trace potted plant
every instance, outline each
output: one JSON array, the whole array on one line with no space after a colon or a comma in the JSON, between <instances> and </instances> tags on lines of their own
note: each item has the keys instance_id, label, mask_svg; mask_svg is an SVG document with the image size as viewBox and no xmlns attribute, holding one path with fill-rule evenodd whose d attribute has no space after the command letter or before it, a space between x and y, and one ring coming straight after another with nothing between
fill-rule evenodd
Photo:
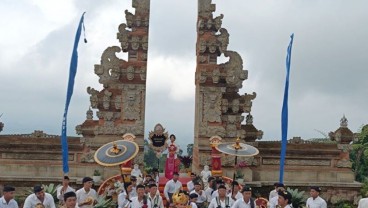
<instances>
[{"instance_id":1,"label":"potted plant","mask_svg":"<svg viewBox=\"0 0 368 208\"><path fill-rule=\"evenodd\" d=\"M96 169L95 171L94 169L93 177L92 177L94 182L100 182L101 180L101 175L100 171Z\"/></svg>"}]
</instances>

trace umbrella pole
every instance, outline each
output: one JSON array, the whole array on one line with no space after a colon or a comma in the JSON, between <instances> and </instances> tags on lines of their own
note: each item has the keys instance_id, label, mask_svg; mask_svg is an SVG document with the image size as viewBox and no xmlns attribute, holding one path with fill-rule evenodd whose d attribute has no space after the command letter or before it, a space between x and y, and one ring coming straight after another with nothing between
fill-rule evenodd
<instances>
[{"instance_id":1,"label":"umbrella pole","mask_svg":"<svg viewBox=\"0 0 368 208\"><path fill-rule=\"evenodd\" d=\"M234 172L233 177L233 182L236 180L235 179L236 170L237 160L237 156L235 156ZM231 193L233 196L234 192L233 194L234 190L234 182L233 184L232 182L232 191Z\"/></svg>"}]
</instances>

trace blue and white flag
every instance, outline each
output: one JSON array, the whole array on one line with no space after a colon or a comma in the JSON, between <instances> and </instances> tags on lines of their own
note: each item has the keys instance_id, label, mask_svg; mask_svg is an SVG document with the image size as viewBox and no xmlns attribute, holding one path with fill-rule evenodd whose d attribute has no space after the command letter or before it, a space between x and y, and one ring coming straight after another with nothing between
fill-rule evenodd
<instances>
[{"instance_id":1,"label":"blue and white flag","mask_svg":"<svg viewBox=\"0 0 368 208\"><path fill-rule=\"evenodd\" d=\"M65 108L63 116L62 128L61 141L62 147L63 169L64 174L67 174L69 172L68 157L68 152L67 131L67 118L68 110L70 102L73 92L75 78L77 70L78 60L78 51L77 51L82 29L82 27L84 31L84 16L85 12L84 12L81 17L78 28L76 33L73 50L71 60L70 67L68 84L66 100ZM86 38L85 41L86 43Z\"/></svg>"},{"instance_id":2,"label":"blue and white flag","mask_svg":"<svg viewBox=\"0 0 368 208\"><path fill-rule=\"evenodd\" d=\"M289 45L287 49L286 66L286 78L284 92L284 96L282 110L282 117L281 121L282 133L281 152L280 161L280 175L279 182L283 184L284 172L284 166L286 153L287 143L288 122L288 100L289 80L290 71L291 57L292 47L294 35L293 33L290 37L290 41Z\"/></svg>"}]
</instances>

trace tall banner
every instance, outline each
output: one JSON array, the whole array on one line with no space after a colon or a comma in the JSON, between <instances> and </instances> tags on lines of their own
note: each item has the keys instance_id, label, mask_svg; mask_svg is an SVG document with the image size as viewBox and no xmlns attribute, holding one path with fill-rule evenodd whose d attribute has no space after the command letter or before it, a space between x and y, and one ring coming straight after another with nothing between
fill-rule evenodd
<instances>
[{"instance_id":1,"label":"tall banner","mask_svg":"<svg viewBox=\"0 0 368 208\"><path fill-rule=\"evenodd\" d=\"M290 37L290 41L289 45L287 49L286 64L286 78L284 92L284 96L282 108L282 117L281 121L282 137L281 147L280 166L280 175L279 182L283 184L284 174L284 167L286 152L287 146L287 142L288 122L288 100L289 80L290 71L291 57L292 47L294 35L293 33Z\"/></svg>"},{"instance_id":2,"label":"tall banner","mask_svg":"<svg viewBox=\"0 0 368 208\"><path fill-rule=\"evenodd\" d=\"M82 27L84 31L84 16L85 12L84 12L81 17L78 28L76 34L72 54L69 73L69 77L67 91L66 101L65 108L63 116L62 128L61 141L62 149L63 167L63 171L65 175L69 172L68 157L68 152L67 131L67 118L68 110L70 102L73 92L75 78L77 70L78 60L78 51L77 51L82 29ZM85 41L86 43L86 38Z\"/></svg>"}]
</instances>

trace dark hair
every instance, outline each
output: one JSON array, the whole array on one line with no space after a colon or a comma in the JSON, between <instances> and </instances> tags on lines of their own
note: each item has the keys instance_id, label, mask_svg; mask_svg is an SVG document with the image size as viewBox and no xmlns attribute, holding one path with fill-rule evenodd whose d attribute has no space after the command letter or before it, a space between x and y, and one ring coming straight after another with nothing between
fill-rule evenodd
<instances>
[{"instance_id":1,"label":"dark hair","mask_svg":"<svg viewBox=\"0 0 368 208\"><path fill-rule=\"evenodd\" d=\"M174 172L173 175L175 175L179 176L179 173L178 172Z\"/></svg>"},{"instance_id":2,"label":"dark hair","mask_svg":"<svg viewBox=\"0 0 368 208\"><path fill-rule=\"evenodd\" d=\"M76 197L76 193L74 192L68 192L64 194L64 200L65 202L68 198L72 197Z\"/></svg>"},{"instance_id":3,"label":"dark hair","mask_svg":"<svg viewBox=\"0 0 368 208\"><path fill-rule=\"evenodd\" d=\"M175 140L176 140L176 136L173 134L172 133L169 137L169 138L173 137L174 139Z\"/></svg>"},{"instance_id":4,"label":"dark hair","mask_svg":"<svg viewBox=\"0 0 368 208\"><path fill-rule=\"evenodd\" d=\"M219 185L218 189L226 189L225 185Z\"/></svg>"},{"instance_id":5,"label":"dark hair","mask_svg":"<svg viewBox=\"0 0 368 208\"><path fill-rule=\"evenodd\" d=\"M155 184L149 184L148 186L149 188L156 187L158 186L154 183Z\"/></svg>"},{"instance_id":6,"label":"dark hair","mask_svg":"<svg viewBox=\"0 0 368 208\"><path fill-rule=\"evenodd\" d=\"M11 192L15 191L15 188L11 186L7 185L5 185L3 189L3 192Z\"/></svg>"},{"instance_id":7,"label":"dark hair","mask_svg":"<svg viewBox=\"0 0 368 208\"><path fill-rule=\"evenodd\" d=\"M67 176L64 176L63 179L65 180L69 180L71 179Z\"/></svg>"},{"instance_id":8,"label":"dark hair","mask_svg":"<svg viewBox=\"0 0 368 208\"><path fill-rule=\"evenodd\" d=\"M138 185L137 185L136 189L137 191L140 187L141 188L145 189L145 186L140 184Z\"/></svg>"},{"instance_id":9,"label":"dark hair","mask_svg":"<svg viewBox=\"0 0 368 208\"><path fill-rule=\"evenodd\" d=\"M198 195L195 193L191 193L189 196L190 199L198 198Z\"/></svg>"}]
</instances>

